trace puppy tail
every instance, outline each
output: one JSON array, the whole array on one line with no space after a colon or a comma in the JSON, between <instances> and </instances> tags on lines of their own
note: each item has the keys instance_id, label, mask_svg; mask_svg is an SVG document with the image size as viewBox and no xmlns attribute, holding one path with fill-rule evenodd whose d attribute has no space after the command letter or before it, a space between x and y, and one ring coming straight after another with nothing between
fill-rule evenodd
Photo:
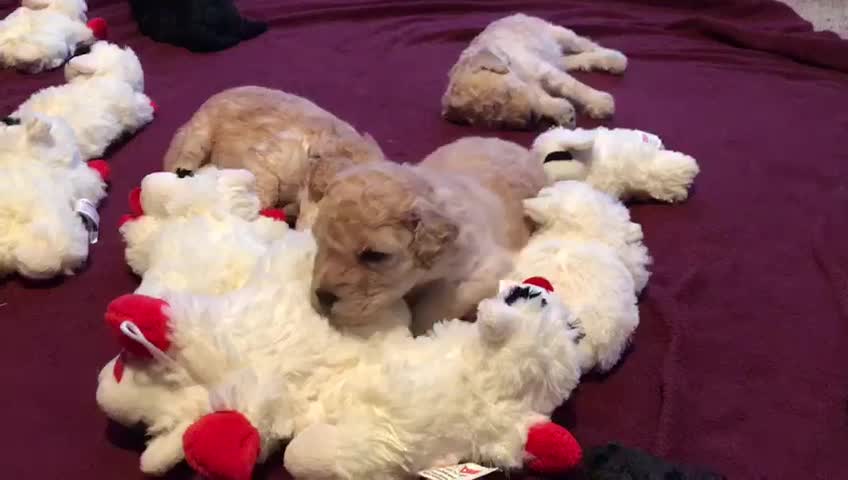
<instances>
[{"instance_id":1,"label":"puppy tail","mask_svg":"<svg viewBox=\"0 0 848 480\"><path fill-rule=\"evenodd\" d=\"M172 140L164 159L164 171L174 172L178 170L195 171L209 162L212 146L212 138L213 130L212 123L204 110L196 112L189 122L178 129Z\"/></svg>"},{"instance_id":2,"label":"puppy tail","mask_svg":"<svg viewBox=\"0 0 848 480\"><path fill-rule=\"evenodd\" d=\"M241 27L241 34L240 36L241 40L248 40L256 37L266 32L268 28L267 24L263 22L247 19L243 19Z\"/></svg>"}]
</instances>

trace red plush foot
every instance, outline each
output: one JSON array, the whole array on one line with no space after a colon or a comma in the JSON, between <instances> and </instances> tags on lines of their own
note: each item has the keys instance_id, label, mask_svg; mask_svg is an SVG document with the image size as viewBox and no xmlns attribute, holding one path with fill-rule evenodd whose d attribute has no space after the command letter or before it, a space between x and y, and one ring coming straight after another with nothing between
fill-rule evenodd
<instances>
[{"instance_id":1,"label":"red plush foot","mask_svg":"<svg viewBox=\"0 0 848 480\"><path fill-rule=\"evenodd\" d=\"M285 212L279 209L268 208L260 211L260 215L270 218L274 220L285 222L287 219Z\"/></svg>"},{"instance_id":2,"label":"red plush foot","mask_svg":"<svg viewBox=\"0 0 848 480\"><path fill-rule=\"evenodd\" d=\"M146 340L162 351L166 351L170 347L169 328L169 318L164 309L169 305L161 299L135 294L128 294L117 298L108 305L105 315L106 323L112 330L122 348L131 353L140 357L148 358L152 355L145 347L133 339L126 336L121 330L122 323L126 321L132 321L144 336Z\"/></svg>"},{"instance_id":3,"label":"red plush foot","mask_svg":"<svg viewBox=\"0 0 848 480\"><path fill-rule=\"evenodd\" d=\"M90 20L87 24L88 27L92 32L95 38L99 40L105 40L108 35L108 25L105 19L98 17Z\"/></svg>"},{"instance_id":4,"label":"red plush foot","mask_svg":"<svg viewBox=\"0 0 848 480\"><path fill-rule=\"evenodd\" d=\"M111 167L106 161L98 159L99 160L92 160L87 163L88 167L96 171L100 176L104 182L108 182L110 178L111 174Z\"/></svg>"},{"instance_id":5,"label":"red plush foot","mask_svg":"<svg viewBox=\"0 0 848 480\"><path fill-rule=\"evenodd\" d=\"M120 218L118 222L118 229L119 229L125 225L125 224L138 218L138 217L135 216L130 214L125 214L120 217Z\"/></svg>"},{"instance_id":6,"label":"red plush foot","mask_svg":"<svg viewBox=\"0 0 848 480\"><path fill-rule=\"evenodd\" d=\"M546 474L566 472L576 467L582 459L582 450L575 438L564 428L551 422L532 426L529 432L525 450L529 458L527 467L536 472Z\"/></svg>"},{"instance_id":7,"label":"red plush foot","mask_svg":"<svg viewBox=\"0 0 848 480\"><path fill-rule=\"evenodd\" d=\"M130 211L133 216L140 216L144 215L143 207L141 201L141 187L136 187L129 193L129 201Z\"/></svg>"},{"instance_id":8,"label":"red plush foot","mask_svg":"<svg viewBox=\"0 0 848 480\"><path fill-rule=\"evenodd\" d=\"M155 113L156 115L159 111L159 107L157 103L155 101L151 100L150 103L151 108L152 107L154 115Z\"/></svg>"},{"instance_id":9,"label":"red plush foot","mask_svg":"<svg viewBox=\"0 0 848 480\"><path fill-rule=\"evenodd\" d=\"M184 453L188 464L204 477L216 480L250 480L260 449L260 440L258 432L244 415L235 411L221 411L204 416L189 427L183 436Z\"/></svg>"}]
</instances>

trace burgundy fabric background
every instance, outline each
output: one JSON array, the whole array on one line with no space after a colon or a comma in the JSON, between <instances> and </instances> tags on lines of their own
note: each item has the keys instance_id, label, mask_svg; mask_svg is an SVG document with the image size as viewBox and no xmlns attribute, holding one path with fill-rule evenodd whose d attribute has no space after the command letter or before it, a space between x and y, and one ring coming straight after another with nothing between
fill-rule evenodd
<instances>
[{"instance_id":1,"label":"burgundy fabric background","mask_svg":"<svg viewBox=\"0 0 848 480\"><path fill-rule=\"evenodd\" d=\"M115 228L130 188L158 166L171 135L210 94L240 84L260 84L304 95L374 136L397 161L416 161L440 145L478 130L448 124L439 118L439 102L448 70L465 44L492 19L517 11L543 16L627 53L631 62L625 75L581 74L590 84L615 94L618 112L609 125L641 128L660 135L668 147L693 154L703 167L690 202L680 205L639 205L632 208L657 263L641 304L642 319L632 351L612 375L586 380L556 416L587 446L614 439L680 461L711 465L734 479L833 479L846 477L848 379L844 370L848 341L848 206L846 137L848 129L848 45L831 34L817 34L787 7L768 0L663 1L529 0L523 1L443 0L242 0L244 12L271 22L268 34L225 52L203 56L153 42L138 34L124 1L91 1L91 14L109 19L112 41L133 46L146 69L147 91L162 107L157 120L110 156L114 171L111 194L101 210L103 233L84 273L41 287L12 279L0 284L0 359L2 440L0 468L7 479L143 479L137 468L139 437L109 426L94 401L97 372L116 352L101 321L106 302L138 284L125 266L121 241ZM61 71L31 77L0 71L0 111L8 113L36 89L63 81ZM257 473L257 478L285 478L278 455ZM529 146L532 133L501 134ZM1 0L0 15L8 14L13 3ZM183 467L172 478L191 478Z\"/></svg>"}]
</instances>

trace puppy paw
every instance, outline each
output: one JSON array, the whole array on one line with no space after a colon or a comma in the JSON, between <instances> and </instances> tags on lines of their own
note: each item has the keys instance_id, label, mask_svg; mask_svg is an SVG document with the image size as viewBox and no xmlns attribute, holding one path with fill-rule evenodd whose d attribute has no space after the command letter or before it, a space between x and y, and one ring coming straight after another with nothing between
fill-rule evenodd
<instances>
[{"instance_id":1,"label":"puppy paw","mask_svg":"<svg viewBox=\"0 0 848 480\"><path fill-rule=\"evenodd\" d=\"M600 62L599 68L605 71L616 74L621 74L626 70L628 62L627 57L620 52L613 50L606 50Z\"/></svg>"},{"instance_id":2,"label":"puppy paw","mask_svg":"<svg viewBox=\"0 0 848 480\"><path fill-rule=\"evenodd\" d=\"M615 110L615 105L614 98L608 93L601 92L594 96L585 106L586 113L593 118L597 119L601 119L609 117L613 115Z\"/></svg>"},{"instance_id":3,"label":"puppy paw","mask_svg":"<svg viewBox=\"0 0 848 480\"><path fill-rule=\"evenodd\" d=\"M558 126L569 128L574 128L576 123L576 114L575 109L569 101L563 99L559 99L556 102L546 106L543 116L548 120Z\"/></svg>"}]
</instances>

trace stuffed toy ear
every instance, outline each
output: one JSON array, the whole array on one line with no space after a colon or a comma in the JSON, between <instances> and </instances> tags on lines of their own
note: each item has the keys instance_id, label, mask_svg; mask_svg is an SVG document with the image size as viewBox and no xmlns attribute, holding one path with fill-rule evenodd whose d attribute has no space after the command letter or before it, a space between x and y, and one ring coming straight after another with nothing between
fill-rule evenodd
<instances>
[{"instance_id":1,"label":"stuffed toy ear","mask_svg":"<svg viewBox=\"0 0 848 480\"><path fill-rule=\"evenodd\" d=\"M243 414L235 411L219 411L204 416L188 428L183 436L183 447L187 463L205 478L227 480L250 480L260 451L260 437L258 431Z\"/></svg>"},{"instance_id":2,"label":"stuffed toy ear","mask_svg":"<svg viewBox=\"0 0 848 480\"><path fill-rule=\"evenodd\" d=\"M154 347L163 353L171 347L169 319L166 309L168 305L164 300L137 294L128 294L117 298L110 303L105 314L105 319L107 324L113 332L120 345L127 351L141 358L151 358L153 354L150 347Z\"/></svg>"},{"instance_id":3,"label":"stuffed toy ear","mask_svg":"<svg viewBox=\"0 0 848 480\"><path fill-rule=\"evenodd\" d=\"M104 182L108 182L110 180L111 172L111 168L109 164L105 161L101 159L92 160L87 163L88 167L96 171Z\"/></svg>"},{"instance_id":4,"label":"stuffed toy ear","mask_svg":"<svg viewBox=\"0 0 848 480\"><path fill-rule=\"evenodd\" d=\"M87 22L88 27L92 32L93 36L98 40L105 40L108 35L108 25L105 19L100 17L96 17Z\"/></svg>"},{"instance_id":5,"label":"stuffed toy ear","mask_svg":"<svg viewBox=\"0 0 848 480\"><path fill-rule=\"evenodd\" d=\"M50 6L51 2L50 0L22 0L22 6L33 10L37 10L44 9Z\"/></svg>"},{"instance_id":6,"label":"stuffed toy ear","mask_svg":"<svg viewBox=\"0 0 848 480\"><path fill-rule=\"evenodd\" d=\"M540 225L544 225L547 221L548 215L547 211L548 207L548 199L537 197L523 200L523 204L525 215L529 217L534 222Z\"/></svg>"},{"instance_id":7,"label":"stuffed toy ear","mask_svg":"<svg viewBox=\"0 0 848 480\"><path fill-rule=\"evenodd\" d=\"M37 116L32 116L23 121L27 132L28 137L31 141L38 142L47 142L51 137L51 126L49 122Z\"/></svg>"},{"instance_id":8,"label":"stuffed toy ear","mask_svg":"<svg viewBox=\"0 0 848 480\"><path fill-rule=\"evenodd\" d=\"M564 428L551 422L534 425L529 429L525 450L528 457L527 466L535 472L548 475L567 472L578 466L582 459L582 449L574 437Z\"/></svg>"}]
</instances>

